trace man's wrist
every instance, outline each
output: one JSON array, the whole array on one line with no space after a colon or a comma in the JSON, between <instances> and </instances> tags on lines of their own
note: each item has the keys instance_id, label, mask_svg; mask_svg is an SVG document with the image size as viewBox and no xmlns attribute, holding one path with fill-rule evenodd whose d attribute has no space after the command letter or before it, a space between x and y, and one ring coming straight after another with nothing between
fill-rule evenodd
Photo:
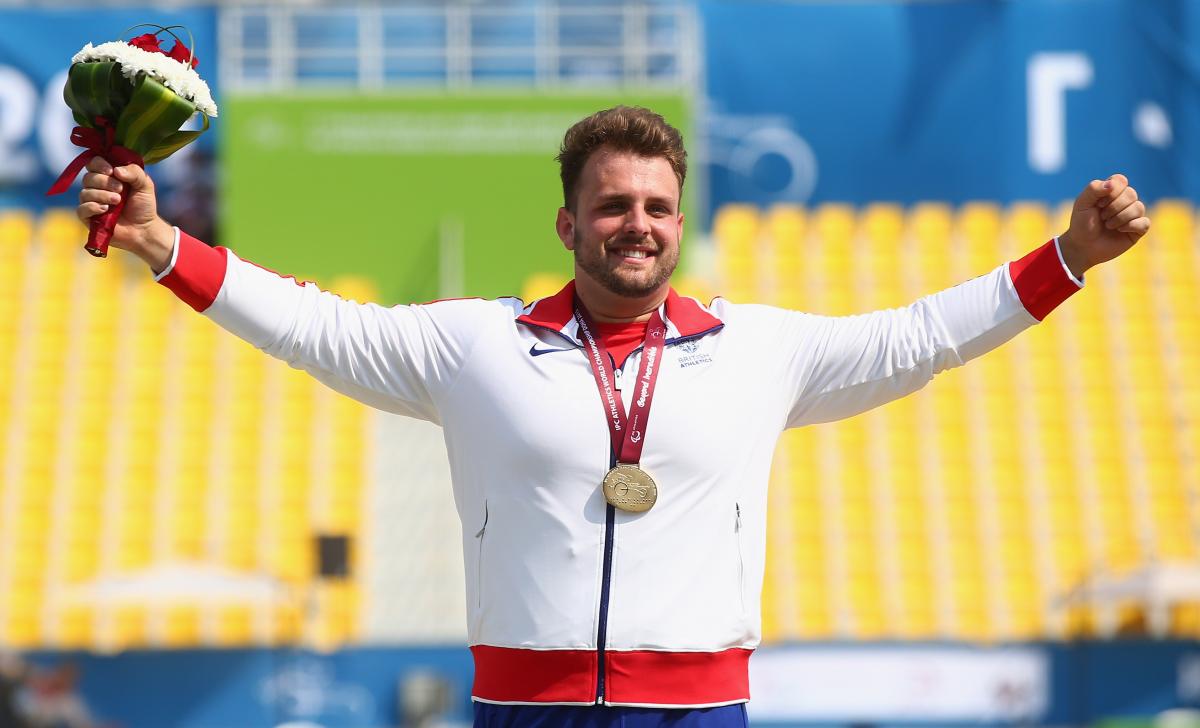
<instances>
[{"instance_id":1,"label":"man's wrist","mask_svg":"<svg viewBox=\"0 0 1200 728\"><path fill-rule=\"evenodd\" d=\"M1071 273L1077 279L1082 280L1087 269L1091 267L1084 258L1070 237L1070 232L1069 230L1058 237L1059 249L1063 262Z\"/></svg>"},{"instance_id":2,"label":"man's wrist","mask_svg":"<svg viewBox=\"0 0 1200 728\"><path fill-rule=\"evenodd\" d=\"M170 263L175 243L175 235L174 228L160 218L156 218L153 222L149 224L140 244L135 252L146 263L156 275L165 270Z\"/></svg>"}]
</instances>

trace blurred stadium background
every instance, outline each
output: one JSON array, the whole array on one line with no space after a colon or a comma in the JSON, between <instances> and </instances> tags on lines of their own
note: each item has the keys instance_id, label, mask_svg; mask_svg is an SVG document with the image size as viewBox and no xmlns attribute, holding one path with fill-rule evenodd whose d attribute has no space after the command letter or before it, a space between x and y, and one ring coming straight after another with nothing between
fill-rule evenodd
<instances>
[{"instance_id":1,"label":"blurred stadium background","mask_svg":"<svg viewBox=\"0 0 1200 728\"><path fill-rule=\"evenodd\" d=\"M850 421L790 433L780 441L774 468L762 648L752 661L754 725L1195 725L1200 695L1200 269L1194 210L1200 190L1200 5L1189 0L1051 0L932 2L577 2L323 3L0 3L0 449L0 725L243 726L447 726L469 719L469 673L459 532L439 430L365 409L227 336L155 285L140 262L89 259L68 200L41 194L76 151L60 89L71 54L140 22L187 25L221 109L211 134L155 171L170 220L258 262L356 298L395 304L463 294L544 296L571 275L551 227L560 195L553 155L566 125L618 101L654 106L685 131L691 155L683 290L838 315L903 304L1011 260L1066 228L1067 204L1088 180L1123 170L1151 206L1152 233L1119 263L1088 273L1088 288L1033 331L919 394Z\"/></svg>"}]
</instances>

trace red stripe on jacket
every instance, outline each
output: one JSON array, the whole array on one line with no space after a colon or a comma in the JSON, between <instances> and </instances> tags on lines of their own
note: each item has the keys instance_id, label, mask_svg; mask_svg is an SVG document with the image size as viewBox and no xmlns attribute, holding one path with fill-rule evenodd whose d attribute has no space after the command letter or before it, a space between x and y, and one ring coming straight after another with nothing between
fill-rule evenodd
<instances>
[{"instance_id":1,"label":"red stripe on jacket","mask_svg":"<svg viewBox=\"0 0 1200 728\"><path fill-rule=\"evenodd\" d=\"M734 648L716 652L606 651L605 656L605 703L622 704L696 706L741 702L749 699L748 661L752 650ZM537 650L476 645L471 647L475 662L475 677L472 696L483 701L505 703L596 703L598 654L595 650Z\"/></svg>"},{"instance_id":2,"label":"red stripe on jacket","mask_svg":"<svg viewBox=\"0 0 1200 728\"><path fill-rule=\"evenodd\" d=\"M201 313L212 305L223 284L227 266L227 249L220 247L211 247L180 230L178 241L179 248L173 269L158 281L195 310Z\"/></svg>"},{"instance_id":3,"label":"red stripe on jacket","mask_svg":"<svg viewBox=\"0 0 1200 728\"><path fill-rule=\"evenodd\" d=\"M1021 302L1029 313L1041 322L1055 308L1081 288L1069 277L1058 252L1056 240L1052 240L1023 257L1009 264L1009 273Z\"/></svg>"}]
</instances>

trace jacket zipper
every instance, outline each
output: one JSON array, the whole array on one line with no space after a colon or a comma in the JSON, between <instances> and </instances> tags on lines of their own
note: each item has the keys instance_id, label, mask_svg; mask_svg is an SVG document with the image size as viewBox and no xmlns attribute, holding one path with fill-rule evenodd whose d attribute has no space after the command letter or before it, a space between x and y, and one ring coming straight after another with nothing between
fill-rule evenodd
<instances>
[{"instance_id":1,"label":"jacket zipper","mask_svg":"<svg viewBox=\"0 0 1200 728\"><path fill-rule=\"evenodd\" d=\"M597 632L597 651L598 663L596 697L596 704L604 704L606 675L605 664L608 613L611 585L611 575L615 536L615 506L606 503L605 533L599 620ZM610 435L609 458L609 469L617 466L616 444L612 443ZM615 376L618 369L610 354Z\"/></svg>"},{"instance_id":2,"label":"jacket zipper","mask_svg":"<svg viewBox=\"0 0 1200 728\"><path fill-rule=\"evenodd\" d=\"M615 507L608 503L606 508L605 543L604 549L603 574L600 603L600 610L597 641L598 649L598 672L596 702L601 705L604 701L606 672L605 662L608 612L611 580L611 573L615 534ZM615 467L615 459L611 467Z\"/></svg>"}]
</instances>

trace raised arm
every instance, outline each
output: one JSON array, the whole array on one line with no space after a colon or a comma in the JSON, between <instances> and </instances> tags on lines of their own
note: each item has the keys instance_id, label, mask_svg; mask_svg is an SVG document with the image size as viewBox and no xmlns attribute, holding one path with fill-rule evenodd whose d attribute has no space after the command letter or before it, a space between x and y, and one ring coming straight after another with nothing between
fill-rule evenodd
<instances>
[{"instance_id":1,"label":"raised arm","mask_svg":"<svg viewBox=\"0 0 1200 728\"><path fill-rule=\"evenodd\" d=\"M1128 250L1150 228L1145 208L1124 176L1117 174L1106 180L1093 180L1077 197L1068 231L1020 259L957 286L923 298L904 308L846 317L825 317L795 314L791 323L798 346L793 363L798 390L787 422L791 426L831 421L854 415L916 391L941 371L959 366L1005 342L1042 319L1083 285L1083 272Z\"/></svg>"},{"instance_id":2,"label":"raised arm","mask_svg":"<svg viewBox=\"0 0 1200 728\"><path fill-rule=\"evenodd\" d=\"M195 310L265 352L311 374L334 389L383 410L437 422L439 393L449 387L477 339L476 332L497 303L475 300L390 308L344 300L308 282L301 282L239 259L232 251L209 246L170 226L157 215L153 183L145 171L133 165L114 169L98 157L89 164L77 213L85 222L114 203L123 184L131 190L111 246L137 254L149 265L157 280Z\"/></svg>"}]
</instances>

